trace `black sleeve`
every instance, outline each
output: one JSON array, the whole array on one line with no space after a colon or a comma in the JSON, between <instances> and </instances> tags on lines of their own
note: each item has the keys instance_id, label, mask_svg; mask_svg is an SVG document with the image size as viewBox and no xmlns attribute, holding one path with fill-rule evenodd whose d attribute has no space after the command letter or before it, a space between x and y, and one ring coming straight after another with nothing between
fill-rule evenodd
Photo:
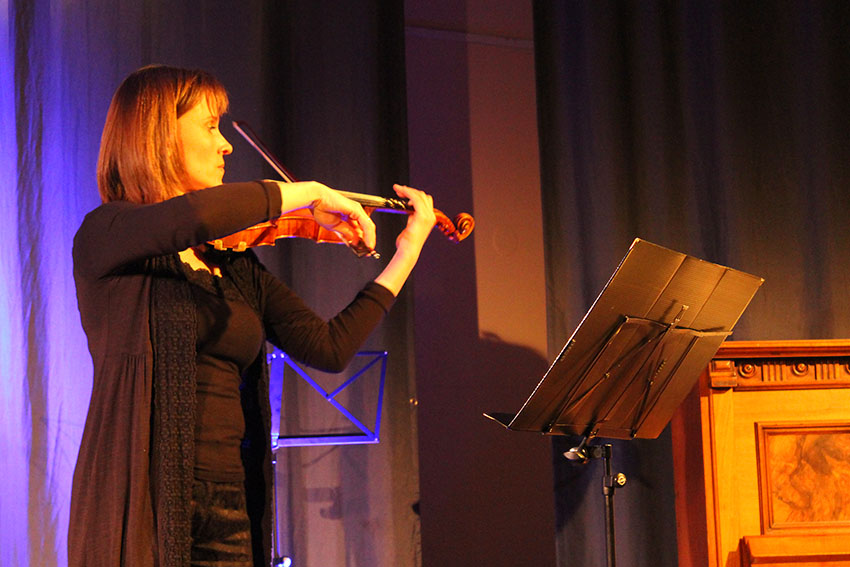
<instances>
[{"instance_id":1,"label":"black sleeve","mask_svg":"<svg viewBox=\"0 0 850 567\"><path fill-rule=\"evenodd\" d=\"M245 182L228 184L193 192L155 204L141 205L120 201L106 203L88 214L74 238L73 252L75 268L91 277L100 277L111 273L123 266L144 258L177 252L210 240L228 235L280 215L281 204L280 193L275 184L270 182Z\"/></svg>"},{"instance_id":2,"label":"black sleeve","mask_svg":"<svg viewBox=\"0 0 850 567\"><path fill-rule=\"evenodd\" d=\"M368 283L345 309L327 322L308 307L294 292L264 269L261 274L265 298L264 319L268 340L284 351L296 360L318 369L331 372L340 372L346 367L365 341L393 304L395 298L389 290L379 284L372 282Z\"/></svg>"}]
</instances>

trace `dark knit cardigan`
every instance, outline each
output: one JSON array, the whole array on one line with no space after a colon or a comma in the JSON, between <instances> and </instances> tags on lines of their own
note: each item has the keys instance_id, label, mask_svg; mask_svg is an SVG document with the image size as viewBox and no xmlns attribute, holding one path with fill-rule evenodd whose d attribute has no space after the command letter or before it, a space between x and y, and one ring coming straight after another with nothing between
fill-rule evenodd
<instances>
[{"instance_id":1,"label":"dark knit cardigan","mask_svg":"<svg viewBox=\"0 0 850 567\"><path fill-rule=\"evenodd\" d=\"M69 534L69 566L119 565L177 567L188 565L190 545L190 507L194 447L195 309L189 284L176 252L266 220L280 210L279 192L273 184L250 183L224 185L144 207L122 202L105 203L87 216L74 240L74 272L81 318L95 367L92 396L74 477ZM392 293L377 284L368 284L348 307L329 322L322 321L287 288L264 269L251 252L229 255L223 266L252 307L259 313L269 340L296 358L317 367L340 371L392 304ZM271 522L270 507L271 484L270 443L266 441L249 456L246 469L250 515L256 543L268 563ZM247 418L256 438L268 440L270 419L267 367L262 352L247 372L248 402L253 408Z\"/></svg>"}]
</instances>

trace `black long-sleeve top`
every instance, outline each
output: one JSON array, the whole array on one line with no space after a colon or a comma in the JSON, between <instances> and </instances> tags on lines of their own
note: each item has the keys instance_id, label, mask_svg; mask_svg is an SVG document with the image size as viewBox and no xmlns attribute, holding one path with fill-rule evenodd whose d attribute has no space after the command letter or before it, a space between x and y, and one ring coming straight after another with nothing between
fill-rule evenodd
<instances>
[{"instance_id":1,"label":"black long-sleeve top","mask_svg":"<svg viewBox=\"0 0 850 567\"><path fill-rule=\"evenodd\" d=\"M151 327L159 314L152 304L152 292L158 279L181 279L179 274L158 271L156 258L174 256L180 251L235 232L278 215L282 204L276 184L254 182L229 184L183 195L157 204L141 205L117 201L102 205L87 215L74 239L73 256L78 305L94 366L92 397L74 476L68 544L70 565L153 565L157 556L160 565L168 565L166 559L174 556L173 543L164 536L167 528L157 507L171 489L152 477L151 450L157 440L152 437L154 391L158 376L154 369L159 351L171 345L158 344ZM266 339L308 365L334 371L342 370L394 301L391 291L369 282L351 303L329 322L318 317L290 289L264 269L250 250L233 263L250 289L261 319ZM268 405L268 391L260 391L261 405ZM265 368L264 364L253 364L254 369ZM194 337L195 329L185 331Z\"/></svg>"}]
</instances>

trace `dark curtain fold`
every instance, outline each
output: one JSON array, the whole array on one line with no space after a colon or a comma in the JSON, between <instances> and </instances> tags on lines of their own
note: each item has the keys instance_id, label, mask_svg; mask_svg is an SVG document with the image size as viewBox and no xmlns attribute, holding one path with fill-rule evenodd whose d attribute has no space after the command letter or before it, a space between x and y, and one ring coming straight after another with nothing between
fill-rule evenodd
<instances>
[{"instance_id":1,"label":"dark curtain fold","mask_svg":"<svg viewBox=\"0 0 850 567\"><path fill-rule=\"evenodd\" d=\"M849 114L846 109L850 63L850 6L843 2L780 1L749 3L655 2L538 2L534 6L547 276L550 353L557 353L636 237L764 277L766 282L739 323L732 339L811 339L845 337L850 333L850 306L846 291L850 250L848 215ZM669 432L658 439L615 443L614 462L631 480L617 495L617 544L622 565L676 565L675 530ZM605 550L599 465L577 468L555 458L559 563L572 566L604 564ZM556 456L571 446L570 439L556 440Z\"/></svg>"},{"instance_id":2,"label":"dark curtain fold","mask_svg":"<svg viewBox=\"0 0 850 567\"><path fill-rule=\"evenodd\" d=\"M406 183L408 174L402 2L369 1L363 2L301 2L269 3L266 12L266 138L298 180L318 180L337 189L393 197L392 183ZM373 335L365 347L389 352L381 436L382 443L375 446L293 448L277 453L291 508L281 538L288 551L306 564L351 565L414 565L418 554L418 519L412 510L418 494L414 415L409 403L414 390L409 308L411 285L409 281L383 325ZM402 217L377 213L372 216L378 228L380 260L358 259L342 245L287 241L262 252L267 264L278 268L298 293L327 316L344 306L364 282L373 279L393 254L395 238L406 220ZM328 405L306 387L300 388L296 411L284 412L284 425L297 432L304 415L320 415Z\"/></svg>"}]
</instances>

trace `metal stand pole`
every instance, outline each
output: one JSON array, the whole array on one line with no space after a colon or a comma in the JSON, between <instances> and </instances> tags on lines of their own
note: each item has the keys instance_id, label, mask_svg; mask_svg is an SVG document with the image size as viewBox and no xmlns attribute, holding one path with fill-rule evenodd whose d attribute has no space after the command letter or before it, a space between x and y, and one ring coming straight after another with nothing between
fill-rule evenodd
<instances>
[{"instance_id":1,"label":"metal stand pole","mask_svg":"<svg viewBox=\"0 0 850 567\"><path fill-rule=\"evenodd\" d=\"M568 459L585 464L589 459L602 458L604 464L603 487L606 533L606 549L607 567L616 567L614 508L614 493L616 489L625 485L627 479L623 473L613 474L611 465L612 449L612 444L587 446L588 437L585 437L579 446L572 448L563 455Z\"/></svg>"},{"instance_id":2,"label":"metal stand pole","mask_svg":"<svg viewBox=\"0 0 850 567\"><path fill-rule=\"evenodd\" d=\"M601 447L601 451L604 462L603 490L605 510L606 532L607 562L608 567L615 567L616 562L615 549L614 526L614 495L615 489L624 486L626 482L626 476L622 473L612 474L611 461L612 447L609 443Z\"/></svg>"}]
</instances>

